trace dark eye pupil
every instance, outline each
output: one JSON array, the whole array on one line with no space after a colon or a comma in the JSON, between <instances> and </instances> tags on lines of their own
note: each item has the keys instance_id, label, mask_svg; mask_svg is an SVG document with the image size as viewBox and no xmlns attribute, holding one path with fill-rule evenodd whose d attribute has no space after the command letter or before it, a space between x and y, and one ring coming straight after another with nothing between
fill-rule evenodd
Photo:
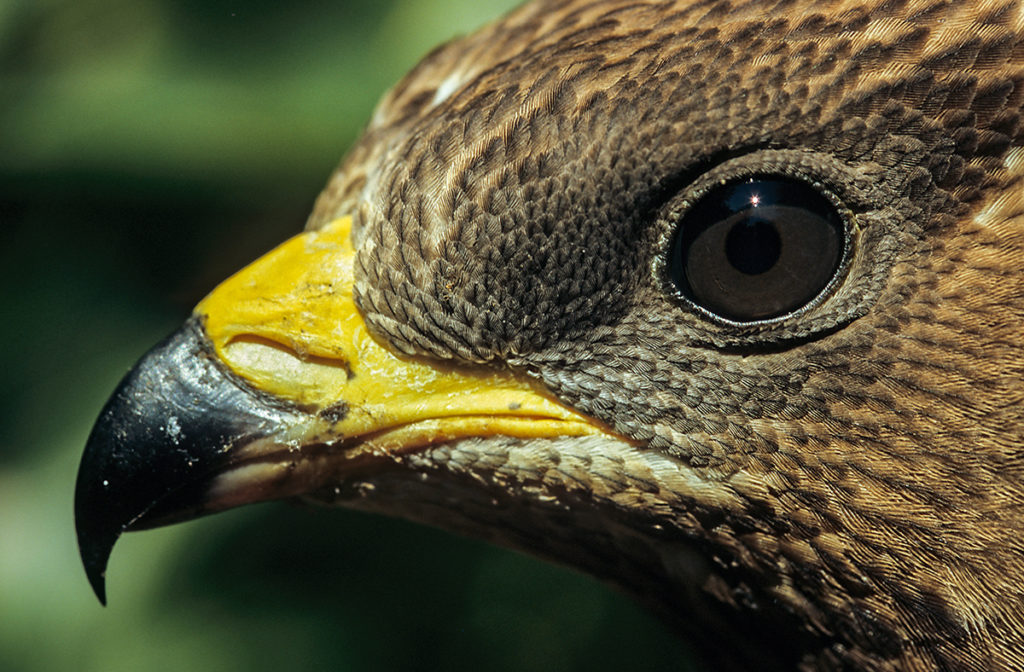
<instances>
[{"instance_id":1,"label":"dark eye pupil","mask_svg":"<svg viewBox=\"0 0 1024 672\"><path fill-rule=\"evenodd\" d=\"M726 257L733 267L745 274L756 275L764 273L772 268L779 260L781 249L781 240L772 222L753 217L734 225L728 234L725 243Z\"/></svg>"},{"instance_id":2,"label":"dark eye pupil","mask_svg":"<svg viewBox=\"0 0 1024 672\"><path fill-rule=\"evenodd\" d=\"M670 274L677 288L696 305L718 316L740 322L770 319L796 311L813 300L824 290L838 270L844 247L845 232L842 220L831 201L810 184L797 179L778 177L761 177L721 185L710 190L685 213L678 224L670 261Z\"/></svg>"}]
</instances>

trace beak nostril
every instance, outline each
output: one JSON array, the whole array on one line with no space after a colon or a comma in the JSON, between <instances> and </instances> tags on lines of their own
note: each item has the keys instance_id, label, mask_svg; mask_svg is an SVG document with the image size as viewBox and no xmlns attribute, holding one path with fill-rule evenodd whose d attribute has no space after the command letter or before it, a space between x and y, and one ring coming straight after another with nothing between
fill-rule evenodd
<instances>
[{"instance_id":1,"label":"beak nostril","mask_svg":"<svg viewBox=\"0 0 1024 672\"><path fill-rule=\"evenodd\" d=\"M332 358L301 353L288 346L260 336L247 334L233 337L221 350L220 354L229 368L238 375L247 380L258 388L293 400L297 403L321 406L323 397L335 399L342 398L343 392L353 375L349 361L345 357Z\"/></svg>"},{"instance_id":2,"label":"beak nostril","mask_svg":"<svg viewBox=\"0 0 1024 672\"><path fill-rule=\"evenodd\" d=\"M298 342L282 343L270 338L254 333L243 333L231 337L223 347L223 351L253 347L254 351L258 348L263 348L279 351L281 355L295 358L305 363L333 367L343 368L351 376L351 367L349 359L340 349L329 355L312 353L305 344Z\"/></svg>"}]
</instances>

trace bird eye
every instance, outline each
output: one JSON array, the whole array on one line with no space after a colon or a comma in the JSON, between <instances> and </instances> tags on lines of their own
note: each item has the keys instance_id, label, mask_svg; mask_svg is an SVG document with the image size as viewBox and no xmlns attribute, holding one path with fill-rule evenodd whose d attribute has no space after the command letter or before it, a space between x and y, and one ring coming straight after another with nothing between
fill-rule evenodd
<instances>
[{"instance_id":1,"label":"bird eye","mask_svg":"<svg viewBox=\"0 0 1024 672\"><path fill-rule=\"evenodd\" d=\"M755 177L717 186L706 192L683 216L674 235L669 270L674 284L691 302L717 316L733 321L746 322L775 318L797 310L810 302L824 290L838 270L844 247L844 223L834 204L817 189L802 180L780 177Z\"/></svg>"}]
</instances>

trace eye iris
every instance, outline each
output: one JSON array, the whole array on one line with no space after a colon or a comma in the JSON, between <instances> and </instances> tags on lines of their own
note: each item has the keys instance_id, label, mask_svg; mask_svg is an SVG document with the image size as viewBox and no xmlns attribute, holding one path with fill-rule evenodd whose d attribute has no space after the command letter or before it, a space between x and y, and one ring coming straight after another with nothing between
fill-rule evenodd
<instances>
[{"instance_id":1,"label":"eye iris","mask_svg":"<svg viewBox=\"0 0 1024 672\"><path fill-rule=\"evenodd\" d=\"M818 296L838 270L844 246L844 228L842 220L831 201L808 183L791 178L763 177L725 184L710 190L684 214L677 227L670 263L670 274L678 289L694 303L719 316L736 321L753 321L774 318L797 310Z\"/></svg>"}]
</instances>

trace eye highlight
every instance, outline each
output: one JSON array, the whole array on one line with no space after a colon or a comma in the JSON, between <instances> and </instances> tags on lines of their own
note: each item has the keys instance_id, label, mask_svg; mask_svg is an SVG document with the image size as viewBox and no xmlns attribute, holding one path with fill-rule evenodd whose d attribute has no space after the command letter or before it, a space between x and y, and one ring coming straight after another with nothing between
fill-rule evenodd
<instances>
[{"instance_id":1,"label":"eye highlight","mask_svg":"<svg viewBox=\"0 0 1024 672\"><path fill-rule=\"evenodd\" d=\"M826 288L839 269L845 245L845 229L843 220L832 201L809 183L794 178L770 176L750 178L717 186L707 191L682 217L673 236L668 267L672 281L681 293L695 305L718 317L737 322L750 322L776 318L798 310L812 301Z\"/></svg>"}]
</instances>

